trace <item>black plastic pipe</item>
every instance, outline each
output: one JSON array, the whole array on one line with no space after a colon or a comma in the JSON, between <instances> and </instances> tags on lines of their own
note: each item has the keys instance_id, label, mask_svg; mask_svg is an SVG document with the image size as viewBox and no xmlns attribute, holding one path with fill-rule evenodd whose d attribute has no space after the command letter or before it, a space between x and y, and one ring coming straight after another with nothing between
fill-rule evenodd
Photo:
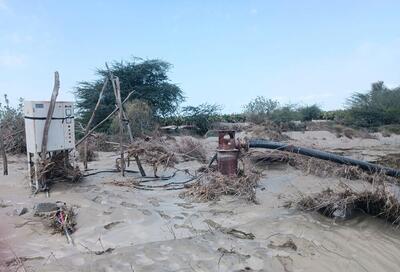
<instances>
[{"instance_id":1,"label":"black plastic pipe","mask_svg":"<svg viewBox=\"0 0 400 272\"><path fill-rule=\"evenodd\" d=\"M301 154L302 155L313 157L324 160L330 161L341 164L357 166L366 171L374 173L378 172L383 173L389 176L396 177L400 177L400 170L395 169L379 165L338 155L331 153L304 147L299 147L283 143L275 142L262 139L253 139L249 141L249 148L262 148L278 150Z\"/></svg>"}]
</instances>

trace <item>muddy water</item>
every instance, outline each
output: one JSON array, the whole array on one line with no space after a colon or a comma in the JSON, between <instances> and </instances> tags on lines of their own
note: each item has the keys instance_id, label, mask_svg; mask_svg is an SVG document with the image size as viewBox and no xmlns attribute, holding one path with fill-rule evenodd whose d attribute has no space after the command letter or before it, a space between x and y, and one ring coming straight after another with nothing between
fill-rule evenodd
<instances>
[{"instance_id":1,"label":"muddy water","mask_svg":"<svg viewBox=\"0 0 400 272\"><path fill-rule=\"evenodd\" d=\"M328 187L333 188L344 182L353 187L361 188L370 185L354 181L342 181L331 178L320 179L286 167L267 169L257 191L258 205L230 197L224 197L219 202L197 203L179 197L179 191L140 191L122 187L116 187L107 183L117 177L111 174L93 176L78 185L60 184L54 187L48 200L44 196L30 197L24 174L24 162L9 165L12 173L6 180L2 176L0 199L8 203L8 207L0 208L1 226L0 240L2 245L0 252L5 262L15 255L25 258L26 271L397 271L400 264L400 231L379 219L362 216L343 222L329 219L317 214L299 212L293 208L286 208L285 203L302 195L320 191ZM72 235L76 246L68 245L64 237L52 234L30 214L36 202L61 200L78 207L78 230ZM93 162L93 168L109 168L115 159L104 153L102 161ZM255 235L255 239L241 239L229 233L230 228ZM30 212L22 216L12 216L13 209L20 206L27 206ZM188 162L177 166L181 168L197 169L198 164ZM180 172L173 180L178 182L188 178ZM105 253L100 253L108 248L113 249Z\"/></svg>"}]
</instances>

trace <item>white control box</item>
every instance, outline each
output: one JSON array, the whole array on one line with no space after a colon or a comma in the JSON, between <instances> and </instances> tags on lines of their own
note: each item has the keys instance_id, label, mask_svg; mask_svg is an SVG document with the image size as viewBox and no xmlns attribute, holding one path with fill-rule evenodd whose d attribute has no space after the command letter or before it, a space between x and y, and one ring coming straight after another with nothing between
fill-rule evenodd
<instances>
[{"instance_id":1,"label":"white control box","mask_svg":"<svg viewBox=\"0 0 400 272\"><path fill-rule=\"evenodd\" d=\"M73 102L56 102L54 111L50 125L48 135L47 151L49 152L61 150L69 150L75 148L74 117ZM49 101L25 101L24 106L25 127L26 135L27 152L36 154L41 152L41 148L44 129L46 119L50 103Z\"/></svg>"}]
</instances>

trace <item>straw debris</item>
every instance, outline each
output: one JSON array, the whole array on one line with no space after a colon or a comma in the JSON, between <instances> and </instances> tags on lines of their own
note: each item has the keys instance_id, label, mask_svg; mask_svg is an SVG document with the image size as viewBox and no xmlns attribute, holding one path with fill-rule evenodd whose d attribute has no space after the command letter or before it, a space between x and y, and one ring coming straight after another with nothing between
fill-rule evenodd
<instances>
[{"instance_id":1,"label":"straw debris","mask_svg":"<svg viewBox=\"0 0 400 272\"><path fill-rule=\"evenodd\" d=\"M64 235L65 235L65 230L67 230L69 234L72 234L76 229L76 213L72 207L71 207L64 206L59 209L54 211L38 213L35 213L35 216L40 216L43 220L43 224L52 231L53 234L60 233ZM60 222L58 215L59 211L63 211L64 215L64 223Z\"/></svg>"},{"instance_id":2,"label":"straw debris","mask_svg":"<svg viewBox=\"0 0 400 272\"><path fill-rule=\"evenodd\" d=\"M162 166L165 168L170 167L174 167L175 163L177 162L176 157L174 153L170 151L165 147L166 145L162 140L158 139L151 139L147 140L138 140L131 144L128 148L128 157L133 157L137 156L147 164L153 167L154 176L157 177L157 171L160 166Z\"/></svg>"},{"instance_id":3,"label":"straw debris","mask_svg":"<svg viewBox=\"0 0 400 272\"><path fill-rule=\"evenodd\" d=\"M250 172L241 174L235 177L231 176L225 176L218 172L208 171L200 175L196 182L193 183L187 191L183 193L184 196L188 196L200 201L209 201L218 200L223 195L230 195L246 199L247 200L256 203L256 191L255 189L258 183L261 174L254 172Z\"/></svg>"},{"instance_id":4,"label":"straw debris","mask_svg":"<svg viewBox=\"0 0 400 272\"><path fill-rule=\"evenodd\" d=\"M68 157L68 153L64 152L60 152L49 157L39 163L38 176L38 180L50 181L58 178L63 179L71 180L73 182L79 181L82 176L78 166L74 168L70 163ZM31 172L32 179L36 178L35 177L35 171L33 166Z\"/></svg>"},{"instance_id":5,"label":"straw debris","mask_svg":"<svg viewBox=\"0 0 400 272\"><path fill-rule=\"evenodd\" d=\"M285 163L303 172L308 175L314 175L320 177L338 177L353 180L359 179L360 180L364 180L370 183L381 183L386 182L397 183L400 181L394 177L390 177L382 173L369 173L356 166L347 165L343 165L328 161L283 151L276 150L267 152L258 151L254 151L248 154L251 161L256 164L262 164Z\"/></svg>"},{"instance_id":6,"label":"straw debris","mask_svg":"<svg viewBox=\"0 0 400 272\"><path fill-rule=\"evenodd\" d=\"M297 203L298 208L305 211L317 211L322 214L329 217L346 219L354 215L354 212L358 210L370 215L385 219L385 220L394 224L398 224L400 217L400 205L399 201L393 193L386 186L378 186L375 190L369 191L367 190L359 192L349 188L348 187L341 191L336 192L329 188L317 194L310 196L303 196Z\"/></svg>"},{"instance_id":7,"label":"straw debris","mask_svg":"<svg viewBox=\"0 0 400 272\"><path fill-rule=\"evenodd\" d=\"M197 140L192 137L186 136L188 137L183 137L177 144L176 153L180 155L185 160L197 160L203 163L205 163L207 159L206 152L206 151L203 145Z\"/></svg>"}]
</instances>

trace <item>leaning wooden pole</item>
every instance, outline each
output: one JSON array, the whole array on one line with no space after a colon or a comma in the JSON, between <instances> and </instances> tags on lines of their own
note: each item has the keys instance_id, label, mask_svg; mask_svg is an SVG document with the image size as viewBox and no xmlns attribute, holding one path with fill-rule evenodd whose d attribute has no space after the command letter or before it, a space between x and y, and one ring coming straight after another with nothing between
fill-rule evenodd
<instances>
[{"instance_id":1,"label":"leaning wooden pole","mask_svg":"<svg viewBox=\"0 0 400 272\"><path fill-rule=\"evenodd\" d=\"M41 157L43 161L46 157L47 150L48 134L52 118L54 111L55 106L57 97L58 96L60 85L59 74L56 70L55 75L55 77L53 90L49 107L44 127L42 142L41 151Z\"/></svg>"},{"instance_id":2,"label":"leaning wooden pole","mask_svg":"<svg viewBox=\"0 0 400 272\"><path fill-rule=\"evenodd\" d=\"M106 88L107 84L109 80L107 77L104 82L103 86L99 94L99 96L97 102L90 118L86 126L84 136L88 135L92 123L94 119L96 113L100 105L100 103L103 97L103 94ZM88 166L88 142L89 141L85 140L84 145L84 160L83 162L84 166L84 170L87 170Z\"/></svg>"},{"instance_id":3,"label":"leaning wooden pole","mask_svg":"<svg viewBox=\"0 0 400 272\"><path fill-rule=\"evenodd\" d=\"M112 117L116 113L120 110L119 109L118 107L112 111L108 116L97 124L91 129L89 130L88 134L87 134L83 137L75 144L75 148L79 145L83 143L87 138L89 135L93 133L96 129L102 125ZM128 95L124 100L122 103L123 104L128 101L133 92L133 91L128 94Z\"/></svg>"},{"instance_id":4,"label":"leaning wooden pole","mask_svg":"<svg viewBox=\"0 0 400 272\"><path fill-rule=\"evenodd\" d=\"M4 128L0 126L0 147L2 155L3 161L3 175L8 175L8 164L6 152L4 142L4 137L3 130Z\"/></svg>"},{"instance_id":5,"label":"leaning wooden pole","mask_svg":"<svg viewBox=\"0 0 400 272\"><path fill-rule=\"evenodd\" d=\"M134 157L139 170L143 178L144 176L145 178L146 174L145 171L138 156L139 155L135 155ZM128 119L127 123L127 127L129 134L131 144L132 144L134 140L132 130ZM122 104L122 109L123 117L126 121L127 117ZM128 159L129 160L129 156ZM129 163L129 161L127 162ZM127 165L129 166L129 164Z\"/></svg>"},{"instance_id":6,"label":"leaning wooden pole","mask_svg":"<svg viewBox=\"0 0 400 272\"><path fill-rule=\"evenodd\" d=\"M118 118L119 116L119 127L120 127L119 131L120 149L120 155L121 171L121 175L125 177L125 162L124 155L123 134L124 126L123 121L123 111L121 98L120 89L120 84L119 79L120 78L116 77L113 79L113 87L115 91L117 104L119 110L120 108Z\"/></svg>"}]
</instances>

